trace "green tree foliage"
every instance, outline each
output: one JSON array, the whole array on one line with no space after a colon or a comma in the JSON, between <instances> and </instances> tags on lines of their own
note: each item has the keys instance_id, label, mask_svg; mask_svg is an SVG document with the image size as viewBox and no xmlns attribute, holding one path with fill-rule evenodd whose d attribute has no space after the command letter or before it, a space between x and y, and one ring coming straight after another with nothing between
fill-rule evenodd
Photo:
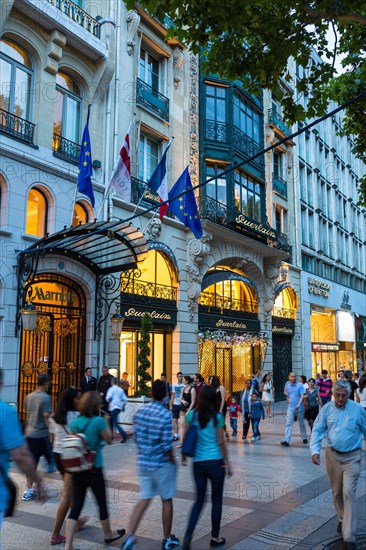
<instances>
[{"instance_id":1,"label":"green tree foliage","mask_svg":"<svg viewBox=\"0 0 366 550\"><path fill-rule=\"evenodd\" d=\"M148 371L151 364L149 359L150 353L150 333L153 327L153 323L149 314L145 312L141 320L141 336L138 344L139 352L137 356L138 365L137 370L137 389L135 396L139 397L144 396L149 396L151 392L151 388L147 382L151 382L152 378Z\"/></svg>"},{"instance_id":2,"label":"green tree foliage","mask_svg":"<svg viewBox=\"0 0 366 550\"><path fill-rule=\"evenodd\" d=\"M298 65L307 70L305 76L297 81L297 94L308 93L308 101L306 109L297 104L291 93L285 92L282 98L285 118L291 123L325 114L329 100L333 100L341 104L365 91L366 71L366 0L360 0L241 0L158 0L143 0L141 6L161 21L170 21L168 36L175 36L194 51L203 53L204 64L203 68L206 74L216 74L231 81L241 80L245 88L254 94L264 88L276 90L281 77L291 84L291 78L288 72L288 60L292 57ZM366 99L364 98L347 109L342 131L353 138L355 155L366 161L366 142L365 121ZM343 55L343 74L337 74L335 61L337 55ZM361 202L366 206L366 177L361 186ZM334 45L330 44L328 37L329 29L336 39ZM318 60L312 60L313 48L319 54ZM128 0L129 7L134 8L134 2Z\"/></svg>"}]
</instances>

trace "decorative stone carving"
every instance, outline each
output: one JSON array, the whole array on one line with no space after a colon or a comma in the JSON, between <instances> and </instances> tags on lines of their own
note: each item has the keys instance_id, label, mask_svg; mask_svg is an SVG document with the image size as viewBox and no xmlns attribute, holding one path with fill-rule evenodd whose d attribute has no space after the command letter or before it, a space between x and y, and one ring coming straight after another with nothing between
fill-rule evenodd
<instances>
[{"instance_id":1,"label":"decorative stone carving","mask_svg":"<svg viewBox=\"0 0 366 550\"><path fill-rule=\"evenodd\" d=\"M58 72L59 62L61 59L63 54L63 50L66 45L66 36L57 30L54 30L50 35L50 39L48 43L46 52L47 54L47 60L46 65L44 68L45 71L50 73L50 74L54 75Z\"/></svg>"},{"instance_id":2,"label":"decorative stone carving","mask_svg":"<svg viewBox=\"0 0 366 550\"><path fill-rule=\"evenodd\" d=\"M181 79L180 77L181 75L181 70L184 60L184 56L181 50L178 47L173 50L172 58L173 56L173 75L174 89L178 89Z\"/></svg>"},{"instance_id":3,"label":"decorative stone carving","mask_svg":"<svg viewBox=\"0 0 366 550\"><path fill-rule=\"evenodd\" d=\"M279 270L281 266L281 260L265 259L264 264L264 276L266 283L265 292L263 297L263 301L264 319L265 324L269 323L275 299L275 294L274 289L277 283L279 275Z\"/></svg>"},{"instance_id":4,"label":"decorative stone carving","mask_svg":"<svg viewBox=\"0 0 366 550\"><path fill-rule=\"evenodd\" d=\"M162 223L160 219L155 217L150 220L150 222L147 227L146 226L145 232L148 236L148 240L155 241L159 239L162 227Z\"/></svg>"},{"instance_id":5,"label":"decorative stone carving","mask_svg":"<svg viewBox=\"0 0 366 550\"><path fill-rule=\"evenodd\" d=\"M189 301L189 320L192 321L196 310L197 300L201 292L201 285L203 277L200 271L200 264L202 263L203 259L210 251L210 245L209 243L213 236L209 234L205 234L199 239L191 239L188 244L187 249L187 263L188 285L187 293Z\"/></svg>"},{"instance_id":6,"label":"decorative stone carving","mask_svg":"<svg viewBox=\"0 0 366 550\"><path fill-rule=\"evenodd\" d=\"M289 144L288 144L286 148L287 162L287 171L290 172L293 168L293 146Z\"/></svg>"},{"instance_id":7,"label":"decorative stone carving","mask_svg":"<svg viewBox=\"0 0 366 550\"><path fill-rule=\"evenodd\" d=\"M127 51L128 55L132 55L136 43L134 39L137 30L140 23L140 17L135 10L129 10L126 15L125 19L127 26Z\"/></svg>"},{"instance_id":8,"label":"decorative stone carving","mask_svg":"<svg viewBox=\"0 0 366 550\"><path fill-rule=\"evenodd\" d=\"M281 265L280 272L280 281L283 282L287 282L288 278L289 267L286 265Z\"/></svg>"},{"instance_id":9,"label":"decorative stone carving","mask_svg":"<svg viewBox=\"0 0 366 550\"><path fill-rule=\"evenodd\" d=\"M191 53L190 56L190 158L189 156L190 164L190 175L193 187L199 183L199 122L198 103L199 69L198 56Z\"/></svg>"}]
</instances>

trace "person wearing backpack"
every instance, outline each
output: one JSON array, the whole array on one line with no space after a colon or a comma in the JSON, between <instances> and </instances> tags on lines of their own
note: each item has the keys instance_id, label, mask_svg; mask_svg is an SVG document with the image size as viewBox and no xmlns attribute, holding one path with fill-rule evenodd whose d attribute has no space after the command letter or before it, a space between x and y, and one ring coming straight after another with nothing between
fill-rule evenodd
<instances>
[{"instance_id":1,"label":"person wearing backpack","mask_svg":"<svg viewBox=\"0 0 366 550\"><path fill-rule=\"evenodd\" d=\"M231 477L232 473L225 442L224 427L225 423L223 415L216 410L216 392L214 386L206 385L201 390L195 411L190 411L186 417L185 432L183 442L188 433L189 425L193 424L197 426L197 438L195 451L193 459L193 474L196 487L196 501L191 510L189 521L185 532L182 550L191 550L191 540L205 501L208 479L211 484L211 498L212 502L211 519L211 534L210 547L218 547L224 545L226 541L224 537L220 537L220 528L222 512L224 480L226 474ZM186 466L186 457L182 452L182 464Z\"/></svg>"},{"instance_id":2,"label":"person wearing backpack","mask_svg":"<svg viewBox=\"0 0 366 550\"><path fill-rule=\"evenodd\" d=\"M66 541L65 550L73 550L73 541L75 533L77 529L77 523L85 501L86 491L90 487L98 504L100 520L104 535L104 540L105 544L109 544L121 538L125 533L124 529L117 530L117 535L113 535L110 524L107 506L105 481L103 474L103 461L102 452L103 442L109 445L112 441L112 434L109 425L109 416L100 417L100 397L97 392L86 392L82 397L80 403L80 416L70 424L70 433L78 434L80 433L85 435L87 439L89 450L95 452L94 464L91 469L72 474L72 507L66 523Z\"/></svg>"},{"instance_id":3,"label":"person wearing backpack","mask_svg":"<svg viewBox=\"0 0 366 550\"><path fill-rule=\"evenodd\" d=\"M70 387L63 390L60 396L54 415L49 418L49 431L52 438L53 450L53 454L56 466L63 478L63 485L61 499L57 509L55 521L52 532L51 539L51 545L64 544L67 539L60 532L71 504L71 491L72 475L64 470L61 458L62 441L69 433L68 429L71 422L76 419L79 415L78 411L81 394L80 390L74 387ZM77 524L77 530L79 530L89 521L89 516L79 517Z\"/></svg>"}]
</instances>

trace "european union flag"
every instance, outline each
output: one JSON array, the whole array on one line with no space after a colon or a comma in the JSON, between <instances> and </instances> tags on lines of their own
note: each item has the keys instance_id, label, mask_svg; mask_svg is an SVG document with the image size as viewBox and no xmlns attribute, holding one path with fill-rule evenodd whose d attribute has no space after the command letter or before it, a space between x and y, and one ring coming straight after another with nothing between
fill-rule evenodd
<instances>
[{"instance_id":1,"label":"european union flag","mask_svg":"<svg viewBox=\"0 0 366 550\"><path fill-rule=\"evenodd\" d=\"M92 205L94 208L95 202L94 195L92 186L91 177L93 172L92 167L92 160L90 139L89 130L90 104L88 110L87 119L83 134L80 152L79 161L78 168L79 166L78 175L78 191L83 194L89 197Z\"/></svg>"},{"instance_id":2,"label":"european union flag","mask_svg":"<svg viewBox=\"0 0 366 550\"><path fill-rule=\"evenodd\" d=\"M203 232L197 206L194 193L191 182L190 176L187 167L177 181L169 193L169 210L173 213L184 223L186 227L189 227L197 239L203 235ZM190 189L192 190L179 198L175 198L183 192Z\"/></svg>"}]
</instances>

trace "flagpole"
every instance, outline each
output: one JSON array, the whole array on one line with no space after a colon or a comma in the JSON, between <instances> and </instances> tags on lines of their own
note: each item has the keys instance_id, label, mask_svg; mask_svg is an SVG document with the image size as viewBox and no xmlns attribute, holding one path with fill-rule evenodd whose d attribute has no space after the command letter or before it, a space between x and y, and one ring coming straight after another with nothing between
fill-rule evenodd
<instances>
[{"instance_id":1,"label":"flagpole","mask_svg":"<svg viewBox=\"0 0 366 550\"><path fill-rule=\"evenodd\" d=\"M103 198L102 204L99 211L97 218L97 220L98 220L104 208L104 205L108 195L110 189L111 179L112 178L109 178L109 182L107 187L104 193ZM129 134L132 125L136 117L136 113L133 113L133 115L131 121L129 125L128 130L126 135ZM118 160L117 158L115 162Z\"/></svg>"},{"instance_id":2,"label":"flagpole","mask_svg":"<svg viewBox=\"0 0 366 550\"><path fill-rule=\"evenodd\" d=\"M71 214L70 228L72 226L72 222L74 217L74 211L77 198L78 190L78 180L77 178L75 192L73 201L72 205ZM87 123L88 123L90 115L91 104L88 104ZM78 168L78 173L80 172L80 168ZM81 149L83 145L84 144L81 144ZM94 213L94 208L93 211Z\"/></svg>"},{"instance_id":3,"label":"flagpole","mask_svg":"<svg viewBox=\"0 0 366 550\"><path fill-rule=\"evenodd\" d=\"M135 214L143 199L148 188L148 184L146 184L145 187L144 191L141 196L133 212L133 216ZM163 154L165 153L165 152L170 146L174 138L173 136L169 141L165 150ZM154 218L157 213L158 212L154 212L154 214L147 225L145 229L147 228L151 220L152 219ZM159 206L160 208L160 205Z\"/></svg>"}]
</instances>

